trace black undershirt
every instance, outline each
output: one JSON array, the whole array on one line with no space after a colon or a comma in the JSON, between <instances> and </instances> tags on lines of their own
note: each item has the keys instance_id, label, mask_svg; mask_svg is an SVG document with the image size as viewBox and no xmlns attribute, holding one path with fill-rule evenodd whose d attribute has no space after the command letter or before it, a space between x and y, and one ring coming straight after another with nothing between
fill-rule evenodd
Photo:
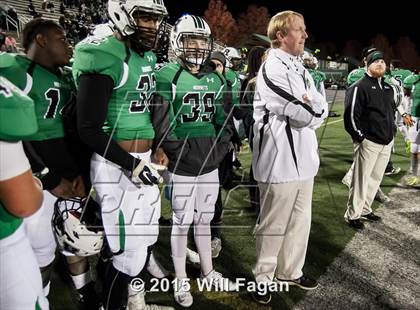
<instances>
[{"instance_id":1,"label":"black undershirt","mask_svg":"<svg viewBox=\"0 0 420 310\"><path fill-rule=\"evenodd\" d=\"M141 161L127 152L113 139L109 135L103 131L102 127L105 122L108 110L108 104L114 88L114 83L110 76L98 74L85 74L80 77L77 99L77 124L78 130L81 140L91 148L95 152L103 157L127 170L132 171Z\"/></svg>"}]
</instances>

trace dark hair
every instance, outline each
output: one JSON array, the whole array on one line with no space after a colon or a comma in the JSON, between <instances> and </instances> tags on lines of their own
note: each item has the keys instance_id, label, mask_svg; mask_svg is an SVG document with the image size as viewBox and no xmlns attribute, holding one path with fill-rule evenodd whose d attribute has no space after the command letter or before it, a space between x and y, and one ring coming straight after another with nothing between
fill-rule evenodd
<instances>
[{"instance_id":1,"label":"dark hair","mask_svg":"<svg viewBox=\"0 0 420 310\"><path fill-rule=\"evenodd\" d=\"M249 51L248 58L248 66L247 70L248 74L248 79L251 79L256 76L260 67L262 62L262 58L266 50L267 49L261 46L255 46Z\"/></svg>"},{"instance_id":2,"label":"dark hair","mask_svg":"<svg viewBox=\"0 0 420 310\"><path fill-rule=\"evenodd\" d=\"M59 25L54 21L41 18L34 18L34 19L27 23L24 28L22 32L22 45L26 54L30 46L38 34L44 34L44 35L50 30L54 28L58 29L62 29L60 25Z\"/></svg>"}]
</instances>

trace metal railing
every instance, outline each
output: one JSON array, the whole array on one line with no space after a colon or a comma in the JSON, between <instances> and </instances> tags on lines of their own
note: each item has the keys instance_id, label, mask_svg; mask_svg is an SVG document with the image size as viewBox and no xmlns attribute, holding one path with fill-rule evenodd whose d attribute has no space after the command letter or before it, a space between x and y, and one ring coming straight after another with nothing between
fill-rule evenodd
<instances>
[{"instance_id":1,"label":"metal railing","mask_svg":"<svg viewBox=\"0 0 420 310\"><path fill-rule=\"evenodd\" d=\"M9 15L6 12L6 30L9 31L11 30L11 27L9 26L15 27L12 29L15 29L19 38L21 30L21 29L19 21L18 21L14 19Z\"/></svg>"}]
</instances>

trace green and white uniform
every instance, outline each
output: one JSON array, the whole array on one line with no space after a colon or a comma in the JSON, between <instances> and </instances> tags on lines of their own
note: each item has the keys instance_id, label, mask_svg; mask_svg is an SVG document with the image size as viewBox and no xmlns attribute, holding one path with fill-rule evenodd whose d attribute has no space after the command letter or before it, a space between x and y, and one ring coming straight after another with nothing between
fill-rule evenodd
<instances>
[{"instance_id":1,"label":"green and white uniform","mask_svg":"<svg viewBox=\"0 0 420 310\"><path fill-rule=\"evenodd\" d=\"M404 80L404 87L411 87L411 114L415 123L412 127L409 128L409 136L411 143L411 153L420 153L420 74L413 75L408 76Z\"/></svg>"},{"instance_id":2,"label":"green and white uniform","mask_svg":"<svg viewBox=\"0 0 420 310\"><path fill-rule=\"evenodd\" d=\"M28 138L28 140L35 141L39 141L64 137L64 130L60 113L63 106L71 100L74 91L72 78L69 72L63 72L55 73L35 63L24 56L15 54L2 54L0 57L0 68L3 76L7 78L26 94L34 100L36 112L39 128L38 132Z\"/></svg>"},{"instance_id":3,"label":"green and white uniform","mask_svg":"<svg viewBox=\"0 0 420 310\"><path fill-rule=\"evenodd\" d=\"M61 113L62 108L74 97L75 87L70 71L62 69L53 72L22 55L14 54L0 54L1 73L6 77L34 101L35 107L35 112L39 128L37 132L25 138L33 142L32 146L49 170L61 177L65 177L71 181L77 174L77 167L71 156L64 157L61 162L47 160L53 151L44 147L39 147L39 143L49 140L57 141L64 139L64 128ZM56 244L51 225L54 204L57 198L48 191L44 189L44 199L41 208L35 213L24 220L26 232L36 256L40 267L45 267L52 263L55 257ZM65 142L56 142L61 147ZM70 154L64 145L65 153Z\"/></svg>"},{"instance_id":4,"label":"green and white uniform","mask_svg":"<svg viewBox=\"0 0 420 310\"><path fill-rule=\"evenodd\" d=\"M393 69L395 70L391 70L389 74L393 77L399 82L400 86L403 86L403 83L405 79L406 78L411 75L412 75L412 72L410 70L404 69Z\"/></svg>"},{"instance_id":5,"label":"green and white uniform","mask_svg":"<svg viewBox=\"0 0 420 310\"><path fill-rule=\"evenodd\" d=\"M0 309L48 309L48 302L43 294L41 277L36 258L25 234L21 219L9 213L0 201ZM38 128L35 115L35 110L33 101L7 80L0 75L0 181L5 181L21 174L30 169L29 161L26 157L20 140L36 132Z\"/></svg>"},{"instance_id":6,"label":"green and white uniform","mask_svg":"<svg viewBox=\"0 0 420 310\"><path fill-rule=\"evenodd\" d=\"M171 192L172 219L173 223L171 237L171 253L177 278L186 277L185 265L187 238L189 226L194 223L195 241L201 260L202 270L212 270L210 222L213 218L215 205L218 195L219 186L218 167L228 150L230 136L224 125L226 121L224 108L222 100L226 86L226 80L216 72L194 75L179 64L168 64L157 72L157 92L169 106L168 116L169 134L163 142L163 147L169 159L169 181Z\"/></svg>"},{"instance_id":7,"label":"green and white uniform","mask_svg":"<svg viewBox=\"0 0 420 310\"><path fill-rule=\"evenodd\" d=\"M102 128L113 139L117 141L123 141L140 139L153 140L155 136L149 104L156 87L154 68L156 63L156 56L151 52L145 52L142 57L113 36L101 38L89 37L81 42L76 46L73 67L73 75L77 85L81 76L85 74L99 74L108 76L112 79L114 86L108 105L107 116ZM91 181L101 204L103 225L110 248L115 253L119 253L113 257L113 266L121 272L130 276L136 276L142 270L147 258L147 248L156 242L158 235L158 220L160 216L160 198L158 186L144 186L140 188L134 185L126 175L122 174L121 167L109 161L95 153L92 158L91 165ZM131 155L148 162L151 160L151 151L143 153L131 153Z\"/></svg>"},{"instance_id":8,"label":"green and white uniform","mask_svg":"<svg viewBox=\"0 0 420 310\"><path fill-rule=\"evenodd\" d=\"M234 106L239 106L239 101L241 85L241 81L239 77L239 74L233 70L229 68L226 68L225 75L226 80L229 84L230 83L232 94L232 102Z\"/></svg>"},{"instance_id":9,"label":"green and white uniform","mask_svg":"<svg viewBox=\"0 0 420 310\"><path fill-rule=\"evenodd\" d=\"M193 75L178 64L168 64L159 70L156 75L157 83L157 92L169 105L169 116L170 129L168 138L163 147L170 160L169 170L177 174L189 176L195 176L212 171L217 168L222 157L217 142L220 137L226 137L226 130L223 126L226 120L222 102L226 85L225 78L216 72L198 76Z\"/></svg>"},{"instance_id":10,"label":"green and white uniform","mask_svg":"<svg viewBox=\"0 0 420 310\"><path fill-rule=\"evenodd\" d=\"M364 68L358 68L353 70L348 74L347 79L347 85L350 86L352 85L363 77L366 71L367 70L363 67Z\"/></svg>"},{"instance_id":11,"label":"green and white uniform","mask_svg":"<svg viewBox=\"0 0 420 310\"><path fill-rule=\"evenodd\" d=\"M325 73L315 69L308 69L308 70L312 77L314 81L316 88L321 95L323 95L324 98L326 98L326 96L324 82L326 80L326 76Z\"/></svg>"},{"instance_id":12,"label":"green and white uniform","mask_svg":"<svg viewBox=\"0 0 420 310\"><path fill-rule=\"evenodd\" d=\"M408 77L404 80L404 84L410 84L411 86L411 98L412 100L411 115L417 118L420 118L420 74L416 74L418 75L413 75Z\"/></svg>"},{"instance_id":13,"label":"green and white uniform","mask_svg":"<svg viewBox=\"0 0 420 310\"><path fill-rule=\"evenodd\" d=\"M144 57L142 57L132 50L126 48L124 44L113 36L100 39L89 38L79 43L76 47L73 67L73 74L77 84L81 75L94 73L106 75L112 78L115 86L108 105L108 111L106 121L103 127L104 131L109 134L113 133L112 138L118 141L141 139L153 139L154 135L149 104L151 97L154 93L156 88L156 81L154 72L154 68L156 64L156 56L151 52L144 53Z\"/></svg>"}]
</instances>

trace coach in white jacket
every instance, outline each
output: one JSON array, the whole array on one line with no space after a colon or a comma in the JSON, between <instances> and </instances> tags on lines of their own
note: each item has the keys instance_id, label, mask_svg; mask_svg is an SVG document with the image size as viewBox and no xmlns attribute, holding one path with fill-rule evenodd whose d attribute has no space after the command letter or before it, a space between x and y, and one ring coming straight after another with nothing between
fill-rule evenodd
<instances>
[{"instance_id":1,"label":"coach in white jacket","mask_svg":"<svg viewBox=\"0 0 420 310\"><path fill-rule=\"evenodd\" d=\"M307 35L303 15L292 11L283 11L272 17L268 27L268 33L272 47L265 62L258 73L254 106L254 118L253 163L254 175L259 184L261 204L261 208L257 233L257 261L254 271L257 282L286 281L291 285L296 285L305 289L314 289L317 285L316 281L303 276L302 269L304 264L311 222L311 205L314 177L317 173L319 166L318 148L315 130L327 116L328 108L326 100L316 89L313 79L300 60ZM271 295L258 293L253 296L259 303L269 303Z\"/></svg>"}]
</instances>

